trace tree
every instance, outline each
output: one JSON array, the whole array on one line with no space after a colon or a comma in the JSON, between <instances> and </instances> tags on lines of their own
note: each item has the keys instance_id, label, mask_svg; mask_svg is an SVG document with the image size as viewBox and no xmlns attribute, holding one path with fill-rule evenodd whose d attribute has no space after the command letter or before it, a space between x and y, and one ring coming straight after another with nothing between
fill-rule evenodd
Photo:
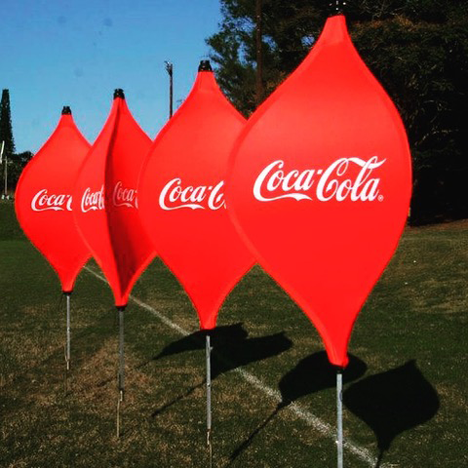
<instances>
[{"instance_id":1,"label":"tree","mask_svg":"<svg viewBox=\"0 0 468 468\"><path fill-rule=\"evenodd\" d=\"M0 105L0 146L2 141L5 141L3 156L3 163L0 170L1 179L3 180L4 172L4 166L6 158L8 159L8 187L10 190L15 188L21 173L28 161L33 157L33 153L26 151L15 155L15 147L12 129L9 89L3 89Z\"/></svg>"},{"instance_id":2,"label":"tree","mask_svg":"<svg viewBox=\"0 0 468 468\"><path fill-rule=\"evenodd\" d=\"M257 21L256 2L252 0L221 0L221 7L223 18L220 31L206 40L211 49L210 57L217 66L216 71L217 78L223 90L237 108L247 116L256 108L256 86L257 50L256 25ZM300 62L307 52L311 42L311 34L317 34L321 25L320 19L327 16L311 4L310 0L297 0L290 2L284 2L277 0L262 0L262 33L263 37L261 54L263 61L262 66L263 94L266 98L278 85Z\"/></svg>"},{"instance_id":3,"label":"tree","mask_svg":"<svg viewBox=\"0 0 468 468\"><path fill-rule=\"evenodd\" d=\"M355 43L367 64L379 79L396 104L400 111L407 130L412 152L414 179L412 206L412 222L416 224L468 216L468 189L465 181L468 177L468 161L466 157L468 146L465 136L468 129L465 113L468 106L468 64L466 58L468 54L468 18L456 16L438 23L418 22L399 16L385 21L356 25L354 32Z\"/></svg>"},{"instance_id":4,"label":"tree","mask_svg":"<svg viewBox=\"0 0 468 468\"><path fill-rule=\"evenodd\" d=\"M366 63L397 105L407 129L413 155L414 185L411 221L417 224L452 218L468 217L468 185L464 182L468 177L467 140L468 120L465 115L468 103L468 4L463 0L350 0L346 13L350 30L355 46ZM330 11L329 1L293 0L263 0L262 22L263 42L263 78L266 97L298 66L313 45ZM221 0L223 18L220 31L207 39L220 85L236 107L247 116L255 109L255 82L256 60L255 33L255 0Z\"/></svg>"},{"instance_id":5,"label":"tree","mask_svg":"<svg viewBox=\"0 0 468 468\"><path fill-rule=\"evenodd\" d=\"M13 158L9 160L8 167L8 185L10 189L15 189L20 176L23 170L26 165L34 155L31 151L26 151L18 154L15 154Z\"/></svg>"},{"instance_id":6,"label":"tree","mask_svg":"<svg viewBox=\"0 0 468 468\"><path fill-rule=\"evenodd\" d=\"M10 104L9 89L3 89L2 94L0 105L0 146L2 141L4 141L4 155L10 158L15 152L15 147L12 129L11 116Z\"/></svg>"}]
</instances>

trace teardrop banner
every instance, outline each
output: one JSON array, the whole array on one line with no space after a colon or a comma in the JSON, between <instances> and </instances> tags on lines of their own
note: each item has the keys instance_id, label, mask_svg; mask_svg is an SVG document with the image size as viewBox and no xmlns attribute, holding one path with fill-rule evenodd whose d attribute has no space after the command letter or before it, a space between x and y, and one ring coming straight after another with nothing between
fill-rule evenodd
<instances>
[{"instance_id":1,"label":"teardrop banner","mask_svg":"<svg viewBox=\"0 0 468 468\"><path fill-rule=\"evenodd\" d=\"M73 212L78 206L72 195L75 181L79 170L91 145L86 140L75 125L70 108L65 105L57 128L24 169L17 185L15 196L15 208L19 223L26 235L37 249L41 252L58 274L63 292L67 299L67 341L65 354L67 370L70 366L70 298L77 275L91 255L76 228L73 217Z\"/></svg>"},{"instance_id":2,"label":"teardrop banner","mask_svg":"<svg viewBox=\"0 0 468 468\"><path fill-rule=\"evenodd\" d=\"M344 15L338 14L329 18L318 41L301 65L264 103L251 117L236 143L231 156L227 182L227 206L235 225L261 265L290 295L315 325L323 339L330 362L341 368L348 364L347 347L354 322L367 297L395 251L408 215L411 192L411 158L405 130L395 106L360 58L349 37Z\"/></svg>"},{"instance_id":3,"label":"teardrop banner","mask_svg":"<svg viewBox=\"0 0 468 468\"><path fill-rule=\"evenodd\" d=\"M235 141L245 124L245 120L229 102L219 89L209 62L202 60L193 89L183 104L162 130L156 139L142 169L139 188L142 221L161 258L180 281L191 300L198 315L201 329L209 331L215 327L218 311L226 297L238 281L253 265L254 260L237 233L228 216L224 199L225 178L229 154ZM210 335L206 333L207 371L209 371ZM208 409L208 430L210 433L210 413Z\"/></svg>"},{"instance_id":4,"label":"teardrop banner","mask_svg":"<svg viewBox=\"0 0 468 468\"><path fill-rule=\"evenodd\" d=\"M80 205L74 213L77 226L96 261L104 273L112 290L119 315L119 371L118 384L119 390L117 434L120 435L119 412L124 393L123 317L131 289L138 278L154 257L155 251L141 224L138 212L137 180L142 162L151 147L151 141L133 118L127 106L123 91L119 89L115 91L113 104L109 117L96 141L89 152L79 174L75 187L74 197Z\"/></svg>"}]
</instances>

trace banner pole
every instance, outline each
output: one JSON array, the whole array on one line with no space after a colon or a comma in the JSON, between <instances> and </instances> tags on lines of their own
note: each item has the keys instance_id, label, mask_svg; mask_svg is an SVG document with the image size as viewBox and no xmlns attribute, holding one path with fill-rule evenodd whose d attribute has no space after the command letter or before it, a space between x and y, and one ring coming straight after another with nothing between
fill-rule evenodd
<instances>
[{"instance_id":1,"label":"banner pole","mask_svg":"<svg viewBox=\"0 0 468 468\"><path fill-rule=\"evenodd\" d=\"M71 346L71 342L70 311L70 305L71 293L67 292L66 294L65 292L66 300L66 310L67 314L66 319L66 370L69 371L70 369L70 358L71 354L70 352Z\"/></svg>"},{"instance_id":2,"label":"banner pole","mask_svg":"<svg viewBox=\"0 0 468 468\"><path fill-rule=\"evenodd\" d=\"M343 368L337 368L337 442L337 464L338 468L343 468L343 418L342 395L342 378Z\"/></svg>"},{"instance_id":3,"label":"banner pole","mask_svg":"<svg viewBox=\"0 0 468 468\"><path fill-rule=\"evenodd\" d=\"M209 464L210 468L212 467L212 446L211 439L212 423L211 400L211 353L210 336L208 332L206 335L206 378L207 400L207 446L209 450Z\"/></svg>"},{"instance_id":4,"label":"banner pole","mask_svg":"<svg viewBox=\"0 0 468 468\"><path fill-rule=\"evenodd\" d=\"M124 334L124 314L125 306L117 307L119 318L119 346L118 351L119 357L118 380L118 393L119 391L117 406L117 436L118 438L122 435L121 426L121 419L120 412L121 406L124 400Z\"/></svg>"}]
</instances>

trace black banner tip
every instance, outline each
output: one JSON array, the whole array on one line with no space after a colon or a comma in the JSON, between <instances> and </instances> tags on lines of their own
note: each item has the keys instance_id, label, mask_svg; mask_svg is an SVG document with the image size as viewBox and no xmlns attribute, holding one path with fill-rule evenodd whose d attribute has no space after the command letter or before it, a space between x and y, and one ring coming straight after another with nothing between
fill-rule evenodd
<instances>
[{"instance_id":1,"label":"black banner tip","mask_svg":"<svg viewBox=\"0 0 468 468\"><path fill-rule=\"evenodd\" d=\"M204 71L212 72L213 71L209 60L201 60L200 63L198 70L199 72Z\"/></svg>"},{"instance_id":2,"label":"black banner tip","mask_svg":"<svg viewBox=\"0 0 468 468\"><path fill-rule=\"evenodd\" d=\"M125 99L125 97L123 89L122 89L118 88L120 89L115 89L113 97L114 97L114 99L118 98Z\"/></svg>"},{"instance_id":3,"label":"black banner tip","mask_svg":"<svg viewBox=\"0 0 468 468\"><path fill-rule=\"evenodd\" d=\"M347 4L347 2L343 0L335 0L329 4L330 12L330 16L340 15L344 14L345 8Z\"/></svg>"}]
</instances>

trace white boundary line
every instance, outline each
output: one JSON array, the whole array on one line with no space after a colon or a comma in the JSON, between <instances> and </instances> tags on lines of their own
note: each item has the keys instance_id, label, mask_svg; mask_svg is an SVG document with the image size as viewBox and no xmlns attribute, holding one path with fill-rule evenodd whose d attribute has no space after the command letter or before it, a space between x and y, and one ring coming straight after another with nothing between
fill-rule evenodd
<instances>
[{"instance_id":1,"label":"white boundary line","mask_svg":"<svg viewBox=\"0 0 468 468\"><path fill-rule=\"evenodd\" d=\"M284 408L291 411L297 416L315 429L320 433L327 437L334 439L336 435L335 428L295 402L293 402ZM237 373L244 378L243 379L278 403L282 402L282 396L278 391L268 386L255 376L241 368L237 368L233 371ZM183 336L189 336L189 332L172 321L160 312L131 294L128 299L149 312L170 328ZM374 468L378 460L368 449L361 447L348 438L345 441L344 446L349 452L353 454L371 467ZM103 282L108 283L105 278L87 266L83 268ZM390 465L384 463L379 466L382 468L390 468Z\"/></svg>"}]
</instances>

